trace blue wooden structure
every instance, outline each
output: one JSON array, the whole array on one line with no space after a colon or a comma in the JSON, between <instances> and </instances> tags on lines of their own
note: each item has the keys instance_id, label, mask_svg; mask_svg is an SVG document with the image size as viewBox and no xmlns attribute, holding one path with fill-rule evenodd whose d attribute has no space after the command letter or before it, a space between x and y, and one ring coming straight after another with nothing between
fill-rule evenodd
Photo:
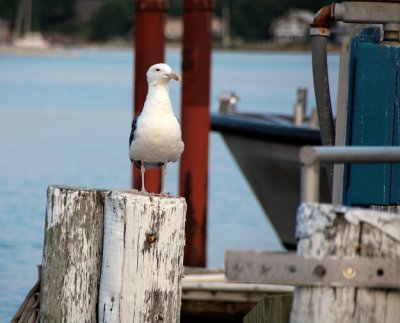
<instances>
[{"instance_id":1,"label":"blue wooden structure","mask_svg":"<svg viewBox=\"0 0 400 323\"><path fill-rule=\"evenodd\" d=\"M353 146L398 146L400 139L400 106L399 102L400 78L399 74L400 52L400 44L396 42L380 42L381 34L379 28L364 29L359 35L352 39L350 51L347 123L346 138L346 145ZM344 173L343 190L343 204L350 205L400 205L400 164L392 163L385 164L355 164L347 166Z\"/></svg>"}]
</instances>

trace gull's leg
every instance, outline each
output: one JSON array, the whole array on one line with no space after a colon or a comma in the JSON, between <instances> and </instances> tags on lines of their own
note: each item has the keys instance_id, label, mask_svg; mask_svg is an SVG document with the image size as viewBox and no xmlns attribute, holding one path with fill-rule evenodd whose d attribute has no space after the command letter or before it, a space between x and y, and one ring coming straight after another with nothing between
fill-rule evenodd
<instances>
[{"instance_id":1,"label":"gull's leg","mask_svg":"<svg viewBox=\"0 0 400 323\"><path fill-rule=\"evenodd\" d=\"M141 192L143 193L147 193L145 187L145 179L144 181L145 171L144 163L145 162L141 161L141 173L142 185Z\"/></svg>"},{"instance_id":2,"label":"gull's leg","mask_svg":"<svg viewBox=\"0 0 400 323\"><path fill-rule=\"evenodd\" d=\"M166 190L166 184L167 168L167 163L169 162L165 161L162 167L162 190L161 195L167 195Z\"/></svg>"}]
</instances>

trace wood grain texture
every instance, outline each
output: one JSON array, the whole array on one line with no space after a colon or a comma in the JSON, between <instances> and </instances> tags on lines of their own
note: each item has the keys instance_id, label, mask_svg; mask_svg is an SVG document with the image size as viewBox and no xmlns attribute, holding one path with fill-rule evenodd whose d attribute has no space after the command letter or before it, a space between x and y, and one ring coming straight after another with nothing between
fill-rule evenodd
<instances>
[{"instance_id":1,"label":"wood grain texture","mask_svg":"<svg viewBox=\"0 0 400 323\"><path fill-rule=\"evenodd\" d=\"M398 238L399 230L391 230L398 227L398 215L368 210L343 208L335 208L330 205L312 204L304 204L299 207L296 233L299 240L297 253L303 256L313 258L333 257L344 258L355 258L359 256L395 259L400 259L400 242ZM304 322L323 322L327 323L334 322L357 322L362 323L367 322L386 323L397 322L400 316L400 290L389 290L343 287L295 287L294 299L291 316L291 323ZM364 220L373 217L374 221Z\"/></svg>"},{"instance_id":2,"label":"wood grain texture","mask_svg":"<svg viewBox=\"0 0 400 323\"><path fill-rule=\"evenodd\" d=\"M100 276L101 256L103 229L103 209L104 191L56 186L49 186L48 193L42 271L42 279L40 297L40 322L97 322L97 315L98 284Z\"/></svg>"},{"instance_id":3,"label":"wood grain texture","mask_svg":"<svg viewBox=\"0 0 400 323\"><path fill-rule=\"evenodd\" d=\"M293 298L293 293L285 294L270 295L266 296L257 303L253 308L243 319L243 323L263 323L267 322L282 323L288 323L289 321L292 302Z\"/></svg>"},{"instance_id":4,"label":"wood grain texture","mask_svg":"<svg viewBox=\"0 0 400 323\"><path fill-rule=\"evenodd\" d=\"M186 209L186 204L183 198L153 196L147 196L122 191L109 193L105 200L104 246L99 303L99 322L179 322L181 299L181 282L183 266L184 233Z\"/></svg>"}]
</instances>

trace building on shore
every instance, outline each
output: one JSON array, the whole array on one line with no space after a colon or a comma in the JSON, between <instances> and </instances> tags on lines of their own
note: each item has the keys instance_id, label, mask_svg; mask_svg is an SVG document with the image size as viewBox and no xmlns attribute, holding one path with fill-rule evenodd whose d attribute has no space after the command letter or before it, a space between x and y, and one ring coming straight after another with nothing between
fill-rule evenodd
<instances>
[{"instance_id":1,"label":"building on shore","mask_svg":"<svg viewBox=\"0 0 400 323\"><path fill-rule=\"evenodd\" d=\"M292 43L297 42L295 43L307 42L309 35L309 28L310 24L313 20L314 16L313 12L306 10L292 9L285 14L274 19L272 22L270 29L270 33L273 37L274 41L283 44Z\"/></svg>"}]
</instances>

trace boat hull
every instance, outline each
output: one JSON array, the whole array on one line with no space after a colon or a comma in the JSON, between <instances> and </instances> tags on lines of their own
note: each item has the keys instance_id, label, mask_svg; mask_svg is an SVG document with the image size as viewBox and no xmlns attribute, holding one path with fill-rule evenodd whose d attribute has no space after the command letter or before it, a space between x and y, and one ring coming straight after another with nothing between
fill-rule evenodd
<instances>
[{"instance_id":1,"label":"boat hull","mask_svg":"<svg viewBox=\"0 0 400 323\"><path fill-rule=\"evenodd\" d=\"M300 203L300 174L301 166L299 158L300 149L306 145L320 145L319 131L314 129L305 129L288 125L283 125L257 120L245 120L231 116L212 116L212 129L219 131L251 187L277 233L283 245L288 249L295 249L296 245L295 230L297 209ZM320 188L320 200L324 202L330 202L330 195L327 177L325 171L321 169Z\"/></svg>"}]
</instances>

